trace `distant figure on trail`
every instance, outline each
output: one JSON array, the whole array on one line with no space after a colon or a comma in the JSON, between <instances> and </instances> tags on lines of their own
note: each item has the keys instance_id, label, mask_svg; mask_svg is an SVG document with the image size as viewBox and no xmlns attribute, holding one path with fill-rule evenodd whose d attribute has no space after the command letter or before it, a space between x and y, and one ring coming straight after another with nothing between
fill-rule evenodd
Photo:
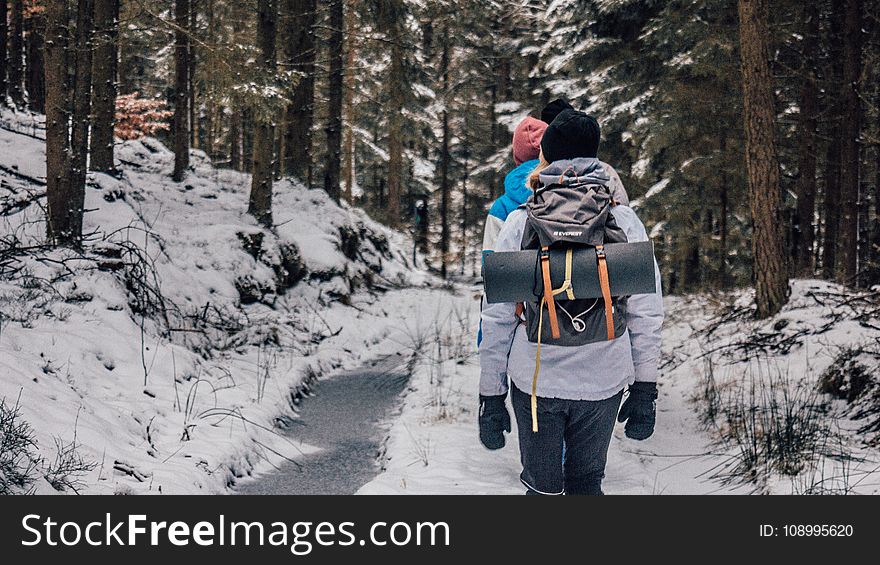
<instances>
[{"instance_id":1,"label":"distant figure on trail","mask_svg":"<svg viewBox=\"0 0 880 565\"><path fill-rule=\"evenodd\" d=\"M527 200L532 191L527 185L527 177L537 167L541 141L544 131L561 111L574 108L565 99L555 99L542 109L540 120L527 116L514 130L512 148L515 168L506 175L504 182L504 192L490 207L484 228L483 253L493 251L499 233L508 215ZM610 178L609 182L616 201L621 204L629 205L629 199L619 175L611 165L600 162Z\"/></svg>"},{"instance_id":2,"label":"distant figure on trail","mask_svg":"<svg viewBox=\"0 0 880 565\"><path fill-rule=\"evenodd\" d=\"M652 436L655 424L660 333L663 318L660 273L654 260L655 293L616 298L578 299L563 286L548 293L547 273L539 303L499 303L483 305L482 326L479 428L481 442L491 450L505 446L504 433L512 430L505 400L510 387L523 468L520 477L529 494L600 494L615 417L625 423L625 435L638 441ZM602 279L605 244L648 241L645 228L629 205L621 186L617 188L606 166L597 157L601 129L594 118L569 108L562 109L545 130L540 143L539 166L528 176L529 196L524 205L510 212L491 248L496 252L535 249L543 270L551 245L595 249ZM577 225L584 230L554 230L553 225ZM620 407L626 388L629 395ZM560 236L556 243L545 241Z\"/></svg>"}]
</instances>

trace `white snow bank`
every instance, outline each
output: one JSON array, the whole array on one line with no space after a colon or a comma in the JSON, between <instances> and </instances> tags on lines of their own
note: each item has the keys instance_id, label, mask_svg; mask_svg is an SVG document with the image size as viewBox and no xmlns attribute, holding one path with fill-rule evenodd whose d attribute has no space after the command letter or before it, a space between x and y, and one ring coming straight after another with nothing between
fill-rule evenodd
<instances>
[{"instance_id":1,"label":"white snow bank","mask_svg":"<svg viewBox=\"0 0 880 565\"><path fill-rule=\"evenodd\" d=\"M277 432L288 424L301 395L298 390L316 376L400 348L389 335L422 302L447 293L426 287L431 278L408 264L412 242L370 220L362 211L336 205L323 193L289 181L275 183L275 232L263 230L246 214L250 175L213 168L203 152L192 152L192 169L181 184L169 180L174 155L154 139L119 144L120 178L91 173L86 191L85 248L82 255L58 249L17 252L9 265L0 267L0 396L10 406L20 397L22 415L33 428L42 458L54 459L56 438L78 444L78 453L96 467L77 479L86 493L218 493L268 460L291 457L308 448ZM42 245L44 238L44 142L12 131L0 128L0 210L0 250ZM24 126L24 116L6 112L0 122Z\"/></svg>"}]
</instances>

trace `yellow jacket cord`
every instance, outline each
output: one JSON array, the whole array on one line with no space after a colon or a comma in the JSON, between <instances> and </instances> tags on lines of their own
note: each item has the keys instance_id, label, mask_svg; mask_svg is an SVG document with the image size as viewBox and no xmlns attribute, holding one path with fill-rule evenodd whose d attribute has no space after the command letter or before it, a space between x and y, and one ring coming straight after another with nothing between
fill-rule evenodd
<instances>
[{"instance_id":1,"label":"yellow jacket cord","mask_svg":"<svg viewBox=\"0 0 880 565\"><path fill-rule=\"evenodd\" d=\"M537 407L537 382L540 370L541 362L541 344L543 328L543 312L546 301L546 297L542 297L539 309L539 318L537 343L535 369L532 382L531 399L532 432L538 432ZM573 251L570 247L566 252L565 275L565 280L562 286L551 293L555 296L565 291L569 300L574 300L575 296L572 287L572 259Z\"/></svg>"},{"instance_id":2,"label":"yellow jacket cord","mask_svg":"<svg viewBox=\"0 0 880 565\"><path fill-rule=\"evenodd\" d=\"M575 297L572 285L572 267L573 249L569 248L566 252L565 265L565 280L563 286L558 290L565 290L567 294L567 298L574 301Z\"/></svg>"},{"instance_id":3,"label":"yellow jacket cord","mask_svg":"<svg viewBox=\"0 0 880 565\"><path fill-rule=\"evenodd\" d=\"M538 430L537 407L537 397L536 390L538 377L540 370L540 362L541 344L543 317L543 311L545 303L545 298L542 298L539 309L539 317L537 345L535 371L534 371L531 394L531 403L532 431L536 433Z\"/></svg>"}]
</instances>

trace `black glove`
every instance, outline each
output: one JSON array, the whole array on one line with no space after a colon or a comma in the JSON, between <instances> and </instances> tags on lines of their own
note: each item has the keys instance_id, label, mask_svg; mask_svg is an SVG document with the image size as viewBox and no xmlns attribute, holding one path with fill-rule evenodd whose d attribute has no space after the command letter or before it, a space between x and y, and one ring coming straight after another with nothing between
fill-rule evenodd
<instances>
[{"instance_id":1,"label":"black glove","mask_svg":"<svg viewBox=\"0 0 880 565\"><path fill-rule=\"evenodd\" d=\"M628 387L628 396L621 409L618 416L618 422L626 421L625 430L625 435L631 439L642 440L649 438L654 432L656 413L655 401L658 395L656 383L650 382L636 382Z\"/></svg>"},{"instance_id":2,"label":"black glove","mask_svg":"<svg viewBox=\"0 0 880 565\"><path fill-rule=\"evenodd\" d=\"M487 449L494 450L504 447L505 443L504 431L511 432L511 420L505 404L506 394L494 396L488 396L480 395L479 426L480 441Z\"/></svg>"}]
</instances>

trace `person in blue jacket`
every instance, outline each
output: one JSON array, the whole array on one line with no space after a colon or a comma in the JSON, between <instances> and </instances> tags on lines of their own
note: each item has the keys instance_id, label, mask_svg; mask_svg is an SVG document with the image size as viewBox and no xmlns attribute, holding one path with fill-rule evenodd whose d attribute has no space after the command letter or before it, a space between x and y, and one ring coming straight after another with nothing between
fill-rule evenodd
<instances>
[{"instance_id":1,"label":"person in blue jacket","mask_svg":"<svg viewBox=\"0 0 880 565\"><path fill-rule=\"evenodd\" d=\"M504 182L504 193L491 205L484 229L483 254L493 250L498 235L508 215L526 201L531 194L531 190L527 185L527 178L538 165L538 158L540 151L540 143L548 124L533 117L527 117L515 127L513 136L512 151L516 167L506 175Z\"/></svg>"},{"instance_id":2,"label":"person in blue jacket","mask_svg":"<svg viewBox=\"0 0 880 565\"><path fill-rule=\"evenodd\" d=\"M555 99L542 109L540 120L530 117L525 118L514 130L512 148L515 168L506 175L504 182L504 192L490 207L484 229L483 254L494 250L498 235L509 214L527 201L532 191L527 185L528 176L537 166L540 147L544 132L550 123L564 110L574 109L565 99ZM629 199L619 175L608 163L600 162L610 179L609 184L616 202L625 205L629 205Z\"/></svg>"}]
</instances>

